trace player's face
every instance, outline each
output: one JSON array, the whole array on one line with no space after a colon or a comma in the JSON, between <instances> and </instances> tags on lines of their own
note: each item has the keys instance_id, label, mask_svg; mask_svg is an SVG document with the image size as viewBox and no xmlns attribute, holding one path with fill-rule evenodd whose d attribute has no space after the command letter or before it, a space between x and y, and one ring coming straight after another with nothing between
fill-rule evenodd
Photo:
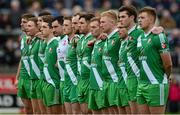
<instances>
[{"instance_id":1,"label":"player's face","mask_svg":"<svg viewBox=\"0 0 180 115\"><path fill-rule=\"evenodd\" d=\"M98 37L100 33L100 25L98 21L94 21L90 23L90 30L91 34L95 37Z\"/></svg>"},{"instance_id":2,"label":"player's face","mask_svg":"<svg viewBox=\"0 0 180 115\"><path fill-rule=\"evenodd\" d=\"M107 33L108 33L113 25L112 24L112 20L106 16L102 16L104 17L101 17L100 21L100 25L102 32Z\"/></svg>"},{"instance_id":3,"label":"player's face","mask_svg":"<svg viewBox=\"0 0 180 115\"><path fill-rule=\"evenodd\" d=\"M72 19L72 27L75 33L78 31L79 31L79 25L78 27L79 19L79 15L75 16L73 16Z\"/></svg>"},{"instance_id":4,"label":"player's face","mask_svg":"<svg viewBox=\"0 0 180 115\"><path fill-rule=\"evenodd\" d=\"M57 20L53 21L55 22L52 22L53 33L55 37L56 35L56 37L62 35L62 29L63 31L62 27L63 26L59 24Z\"/></svg>"},{"instance_id":5,"label":"player's face","mask_svg":"<svg viewBox=\"0 0 180 115\"><path fill-rule=\"evenodd\" d=\"M48 24L49 23L43 22L42 21L41 32L43 37L46 38L51 34L51 29Z\"/></svg>"},{"instance_id":6,"label":"player's face","mask_svg":"<svg viewBox=\"0 0 180 115\"><path fill-rule=\"evenodd\" d=\"M119 31L120 38L126 38L128 34L128 32L127 28L123 26L120 22L118 22L117 27Z\"/></svg>"},{"instance_id":7,"label":"player's face","mask_svg":"<svg viewBox=\"0 0 180 115\"><path fill-rule=\"evenodd\" d=\"M27 35L31 36L35 36L38 31L37 26L35 23L36 22L30 21L28 21L27 24Z\"/></svg>"},{"instance_id":8,"label":"player's face","mask_svg":"<svg viewBox=\"0 0 180 115\"><path fill-rule=\"evenodd\" d=\"M21 21L21 27L22 31L26 31L27 28L27 24L28 20L24 18L22 18Z\"/></svg>"},{"instance_id":9,"label":"player's face","mask_svg":"<svg viewBox=\"0 0 180 115\"><path fill-rule=\"evenodd\" d=\"M146 12L141 12L143 13L140 13L138 17L138 21L140 26L143 30L148 28L150 24L151 20L151 19Z\"/></svg>"},{"instance_id":10,"label":"player's face","mask_svg":"<svg viewBox=\"0 0 180 115\"><path fill-rule=\"evenodd\" d=\"M130 20L131 17L126 13L128 12L125 11L121 11L123 12L119 12L119 21L122 25L122 26L127 27L131 26L130 25L131 18Z\"/></svg>"},{"instance_id":11,"label":"player's face","mask_svg":"<svg viewBox=\"0 0 180 115\"><path fill-rule=\"evenodd\" d=\"M69 20L64 20L63 25L63 34L64 34L68 35L72 33L72 28L71 21Z\"/></svg>"},{"instance_id":12,"label":"player's face","mask_svg":"<svg viewBox=\"0 0 180 115\"><path fill-rule=\"evenodd\" d=\"M40 29L43 21L41 15L39 18L38 16L38 21L37 22L39 30Z\"/></svg>"},{"instance_id":13,"label":"player's face","mask_svg":"<svg viewBox=\"0 0 180 115\"><path fill-rule=\"evenodd\" d=\"M80 18L79 23L79 29L80 33L86 34L88 31L88 24L86 20L84 19L86 18Z\"/></svg>"}]
</instances>

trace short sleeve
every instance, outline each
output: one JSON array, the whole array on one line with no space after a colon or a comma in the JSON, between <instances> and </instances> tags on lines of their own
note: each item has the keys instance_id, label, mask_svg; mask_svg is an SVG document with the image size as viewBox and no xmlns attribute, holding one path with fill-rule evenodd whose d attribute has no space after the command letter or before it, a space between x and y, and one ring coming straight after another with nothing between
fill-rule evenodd
<instances>
[{"instance_id":1,"label":"short sleeve","mask_svg":"<svg viewBox=\"0 0 180 115\"><path fill-rule=\"evenodd\" d=\"M160 33L158 36L157 35L155 39L153 39L155 47L156 47L159 53L169 52L169 46L167 38L165 34L164 33Z\"/></svg>"}]
</instances>

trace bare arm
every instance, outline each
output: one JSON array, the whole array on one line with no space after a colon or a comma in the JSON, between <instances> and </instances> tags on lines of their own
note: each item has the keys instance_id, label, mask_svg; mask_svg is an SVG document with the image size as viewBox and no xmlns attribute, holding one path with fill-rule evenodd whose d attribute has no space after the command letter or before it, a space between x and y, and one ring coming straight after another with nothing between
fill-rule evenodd
<instances>
[{"instance_id":1,"label":"bare arm","mask_svg":"<svg viewBox=\"0 0 180 115\"><path fill-rule=\"evenodd\" d=\"M16 75L15 86L17 87L19 76L20 74L21 62L20 60L19 63Z\"/></svg>"},{"instance_id":2,"label":"bare arm","mask_svg":"<svg viewBox=\"0 0 180 115\"><path fill-rule=\"evenodd\" d=\"M169 78L170 75L172 70L172 62L171 57L169 52L167 52L159 54L161 55L162 63L163 61L163 66L165 70L165 72L168 78Z\"/></svg>"}]
</instances>

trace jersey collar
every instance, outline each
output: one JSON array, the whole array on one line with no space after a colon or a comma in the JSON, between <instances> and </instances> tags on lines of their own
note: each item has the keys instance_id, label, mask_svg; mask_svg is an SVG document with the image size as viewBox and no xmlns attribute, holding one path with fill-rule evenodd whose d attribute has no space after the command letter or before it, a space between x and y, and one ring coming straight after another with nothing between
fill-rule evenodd
<instances>
[{"instance_id":1,"label":"jersey collar","mask_svg":"<svg viewBox=\"0 0 180 115\"><path fill-rule=\"evenodd\" d=\"M57 39L57 37L56 37L54 37L50 39L47 43L48 46L53 40Z\"/></svg>"},{"instance_id":2,"label":"jersey collar","mask_svg":"<svg viewBox=\"0 0 180 115\"><path fill-rule=\"evenodd\" d=\"M149 34L150 36L151 30L147 33L144 32L144 36L147 37Z\"/></svg>"},{"instance_id":3,"label":"jersey collar","mask_svg":"<svg viewBox=\"0 0 180 115\"><path fill-rule=\"evenodd\" d=\"M137 25L135 24L132 28L128 30L128 35L133 31L136 29Z\"/></svg>"},{"instance_id":4,"label":"jersey collar","mask_svg":"<svg viewBox=\"0 0 180 115\"><path fill-rule=\"evenodd\" d=\"M117 28L115 29L106 37L111 38L117 31L118 33L118 29Z\"/></svg>"},{"instance_id":5,"label":"jersey collar","mask_svg":"<svg viewBox=\"0 0 180 115\"><path fill-rule=\"evenodd\" d=\"M87 39L90 35L91 37L91 33L88 33L85 37L84 39Z\"/></svg>"}]
</instances>

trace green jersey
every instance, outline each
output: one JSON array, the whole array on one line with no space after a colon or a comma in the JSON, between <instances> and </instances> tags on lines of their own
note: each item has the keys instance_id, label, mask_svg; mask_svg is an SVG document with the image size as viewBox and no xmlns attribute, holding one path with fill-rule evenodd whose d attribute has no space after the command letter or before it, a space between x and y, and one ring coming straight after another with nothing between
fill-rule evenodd
<instances>
[{"instance_id":1,"label":"green jersey","mask_svg":"<svg viewBox=\"0 0 180 115\"><path fill-rule=\"evenodd\" d=\"M81 50L82 40L84 39L82 39L84 35L79 35L81 36L77 35L75 36L78 37L78 40L76 48L77 58L78 74L77 72L78 76L81 74L81 66L82 54Z\"/></svg>"},{"instance_id":2,"label":"green jersey","mask_svg":"<svg viewBox=\"0 0 180 115\"><path fill-rule=\"evenodd\" d=\"M62 35L59 40L58 47L57 48L57 52L58 66L60 78L61 81L64 81L65 77L64 76L65 64L65 60L67 52L68 44L68 36L66 35Z\"/></svg>"},{"instance_id":3,"label":"green jersey","mask_svg":"<svg viewBox=\"0 0 180 115\"><path fill-rule=\"evenodd\" d=\"M140 39L139 37L138 41L137 46L140 52L139 58L141 62L140 74L140 76L141 74L139 83L159 84L164 83L162 84L166 84L168 83L167 76L164 69L162 60L160 54L165 52L169 52L169 47L167 39L164 33L159 33L161 34L156 35L151 32L150 32L146 34L142 34Z\"/></svg>"},{"instance_id":4,"label":"green jersey","mask_svg":"<svg viewBox=\"0 0 180 115\"><path fill-rule=\"evenodd\" d=\"M93 35L92 37L91 33L89 33L81 39L84 39L82 40L81 51L82 55L81 66L81 79L89 79L90 71L90 67L91 55L93 47L92 49L92 47L88 47L88 42L93 39Z\"/></svg>"},{"instance_id":5,"label":"green jersey","mask_svg":"<svg viewBox=\"0 0 180 115\"><path fill-rule=\"evenodd\" d=\"M128 42L128 38L125 38L125 39L121 41L121 45L119 51L119 59L118 64L121 72L121 76L124 78L125 84L127 81L127 75L126 68L127 54L127 50L126 52Z\"/></svg>"},{"instance_id":6,"label":"green jersey","mask_svg":"<svg viewBox=\"0 0 180 115\"><path fill-rule=\"evenodd\" d=\"M90 77L90 89L98 89L102 90L103 86L102 70L102 53L105 41L99 40L97 40L94 45L91 58L91 62Z\"/></svg>"},{"instance_id":7,"label":"green jersey","mask_svg":"<svg viewBox=\"0 0 180 115\"><path fill-rule=\"evenodd\" d=\"M103 50L102 59L102 74L105 80L108 81L118 82L118 73L119 75L118 61L119 57L118 54L120 46L120 41L119 36L118 29L115 29L115 30L111 32L108 36L108 37L105 42Z\"/></svg>"},{"instance_id":8,"label":"green jersey","mask_svg":"<svg viewBox=\"0 0 180 115\"><path fill-rule=\"evenodd\" d=\"M139 38L142 32L142 30L138 29L138 27L136 24L135 26L131 28L128 32L128 34L130 37L128 38L127 49L126 48L127 52L127 57L126 66L128 77L129 78L133 77L137 77L137 80L140 76L140 72L139 65L140 63L138 57L139 54L137 48L137 42L138 36Z\"/></svg>"},{"instance_id":9,"label":"green jersey","mask_svg":"<svg viewBox=\"0 0 180 115\"><path fill-rule=\"evenodd\" d=\"M56 37L52 38L50 38L52 39L48 41L45 51L45 58L43 70L43 75L48 83L52 84L54 87L59 88L60 81L59 77L60 78L59 74L58 67L56 67L57 59L57 54L56 50L58 46L58 41Z\"/></svg>"},{"instance_id":10,"label":"green jersey","mask_svg":"<svg viewBox=\"0 0 180 115\"><path fill-rule=\"evenodd\" d=\"M33 38L31 43L29 47L30 47L30 75L31 79L40 79L41 74L40 71L38 61L38 53L39 49L40 39L38 37L34 37L36 38Z\"/></svg>"},{"instance_id":11,"label":"green jersey","mask_svg":"<svg viewBox=\"0 0 180 115\"><path fill-rule=\"evenodd\" d=\"M41 77L42 77L43 71L44 61L45 53L45 49L47 44L45 40L40 40L40 44L39 48L38 57L39 61L38 59L39 68L41 73Z\"/></svg>"},{"instance_id":12,"label":"green jersey","mask_svg":"<svg viewBox=\"0 0 180 115\"><path fill-rule=\"evenodd\" d=\"M65 85L77 85L78 82L77 77L77 62L76 49L74 45L73 40L75 38L73 38L69 41L69 45L67 51L65 65Z\"/></svg>"},{"instance_id":13,"label":"green jersey","mask_svg":"<svg viewBox=\"0 0 180 115\"><path fill-rule=\"evenodd\" d=\"M30 79L30 74L29 59L29 54L28 56L29 49L29 45L27 45L26 40L27 40L27 36L24 34L22 34L21 37L20 50L21 48L21 58L20 62L21 60L20 74L20 78L26 79Z\"/></svg>"}]
</instances>

